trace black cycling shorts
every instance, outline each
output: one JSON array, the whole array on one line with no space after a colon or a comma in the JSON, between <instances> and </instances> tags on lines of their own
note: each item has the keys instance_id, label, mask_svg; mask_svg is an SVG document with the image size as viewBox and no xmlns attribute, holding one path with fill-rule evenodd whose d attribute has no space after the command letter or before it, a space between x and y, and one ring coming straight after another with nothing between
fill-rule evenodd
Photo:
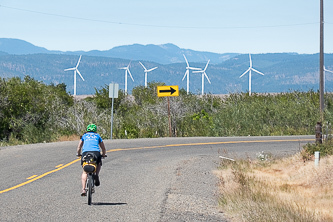
<instances>
[{"instance_id":1,"label":"black cycling shorts","mask_svg":"<svg viewBox=\"0 0 333 222\"><path fill-rule=\"evenodd\" d=\"M98 166L99 162L102 166L102 156L100 152L98 151L88 151L83 153L82 154L81 161L81 165L83 165L83 161L82 158L88 153L92 153L96 155L97 157L97 162L96 162Z\"/></svg>"}]
</instances>

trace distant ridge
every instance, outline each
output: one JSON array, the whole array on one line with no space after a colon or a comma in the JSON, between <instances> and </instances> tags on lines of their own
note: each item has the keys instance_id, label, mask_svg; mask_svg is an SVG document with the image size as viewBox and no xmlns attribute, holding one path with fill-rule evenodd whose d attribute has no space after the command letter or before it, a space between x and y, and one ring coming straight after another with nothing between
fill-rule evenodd
<instances>
[{"instance_id":1,"label":"distant ridge","mask_svg":"<svg viewBox=\"0 0 333 222\"><path fill-rule=\"evenodd\" d=\"M7 38L0 38L0 51L3 52L10 54L17 55L31 54L44 53L49 53L50 51L45 48L36 46L30 43L23 40Z\"/></svg>"},{"instance_id":2,"label":"distant ridge","mask_svg":"<svg viewBox=\"0 0 333 222\"><path fill-rule=\"evenodd\" d=\"M173 44L168 43L168 44L159 45L155 45L151 44L145 45L136 44L123 46L118 46L106 51L90 51L86 53L86 55L99 56L118 58L134 60L139 60L150 61L162 64L180 63L184 62L183 54L187 54L186 55L188 59L194 62L206 62L209 58L211 61L211 63L216 64L221 63L229 59L240 54L235 53L226 53L222 54L207 52L201 52L188 49L182 49L177 46Z\"/></svg>"},{"instance_id":3,"label":"distant ridge","mask_svg":"<svg viewBox=\"0 0 333 222\"><path fill-rule=\"evenodd\" d=\"M0 51L13 55L38 54L38 53L55 54L81 55L117 58L132 60L140 60L154 62L162 64L181 63L185 61L182 54L186 54L187 58L191 61L196 62L205 62L209 59L212 64L218 64L238 55L238 53L225 53L221 54L217 53L195 51L188 49L183 49L171 43L160 45L155 45L151 44L145 45L137 44L121 46L118 46L111 49L102 51L98 50L84 51L65 51L67 52L47 50L46 48L36 46L23 40L4 38L0 38Z\"/></svg>"},{"instance_id":4,"label":"distant ridge","mask_svg":"<svg viewBox=\"0 0 333 222\"><path fill-rule=\"evenodd\" d=\"M22 40L9 39L0 39L0 78L23 77L28 75L36 80L55 84L66 83L68 92L73 93L73 75L63 70L67 68L75 66L80 55L83 54L79 69L86 81L77 80L77 95L90 95L95 93L95 89L99 89L112 82L119 83L119 88L124 90L124 72L118 68L127 66L131 60L131 72L136 82L128 81L128 88L129 94L134 87L144 84L144 71L139 61L148 67L159 67L149 77L149 81L162 82L168 85L178 85L180 89L187 87L186 80L182 81L186 68L186 64L182 54L185 54L192 67L204 68L208 59L215 59L216 63L210 63L206 71L212 84L205 84L205 93L222 94L244 92L248 91L248 78L238 78L249 66L249 54L223 54L204 52L199 52L187 49L182 49L172 44L157 45L141 45L137 44L126 46L119 46L107 51L71 52L50 51L44 48L35 46ZM319 54L269 53L267 54L251 54L254 68L262 71L265 75L260 77L252 75L252 93L278 93L296 90L301 91L318 90L319 84ZM197 94L201 92L201 74L191 73L190 82L190 92ZM325 77L325 92L333 92L333 74L327 73ZM333 54L325 54L325 68L333 71Z\"/></svg>"}]
</instances>

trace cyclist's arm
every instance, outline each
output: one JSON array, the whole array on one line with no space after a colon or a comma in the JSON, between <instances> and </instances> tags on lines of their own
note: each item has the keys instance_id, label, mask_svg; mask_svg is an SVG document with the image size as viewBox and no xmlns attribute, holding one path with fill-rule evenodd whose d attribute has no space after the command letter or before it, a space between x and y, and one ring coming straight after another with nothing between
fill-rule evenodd
<instances>
[{"instance_id":1,"label":"cyclist's arm","mask_svg":"<svg viewBox=\"0 0 333 222\"><path fill-rule=\"evenodd\" d=\"M77 155L81 155L81 150L83 145L83 141L81 139L80 141L77 148Z\"/></svg>"},{"instance_id":2,"label":"cyclist's arm","mask_svg":"<svg viewBox=\"0 0 333 222\"><path fill-rule=\"evenodd\" d=\"M99 144L102 150L102 156L104 157L106 154L106 149L103 141L101 142L99 143L101 144Z\"/></svg>"}]
</instances>

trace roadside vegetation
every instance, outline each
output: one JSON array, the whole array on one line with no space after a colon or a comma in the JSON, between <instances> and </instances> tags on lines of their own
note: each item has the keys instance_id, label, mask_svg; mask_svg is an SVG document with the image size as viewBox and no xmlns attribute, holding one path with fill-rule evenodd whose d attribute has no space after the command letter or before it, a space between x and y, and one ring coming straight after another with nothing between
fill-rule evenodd
<instances>
[{"instance_id":1,"label":"roadside vegetation","mask_svg":"<svg viewBox=\"0 0 333 222\"><path fill-rule=\"evenodd\" d=\"M291 135L314 134L314 128L319 116L319 93L314 91L302 92L295 91L273 95L254 94L250 96L246 93L237 93L222 97L211 95L200 96L192 94L187 95L185 90L181 88L179 97L170 97L172 136L182 137L203 136L248 136ZM31 143L49 142L70 139L76 139L85 132L85 127L92 122L98 126L99 132L105 139L110 138L111 129L111 99L109 98L108 85L95 90L95 95L82 100L74 99L66 90L66 85L62 84L56 85L48 85L26 76L23 80L19 78L0 79L0 146ZM126 96L122 90L119 91L119 98L114 100L114 119L113 138L142 138L165 137L169 136L169 131L167 101L166 97L157 98L156 86L165 84L157 82L150 82L147 88L140 86L133 88L131 96ZM329 93L326 97L326 108L325 119L330 123L333 118L333 98Z\"/></svg>"},{"instance_id":2,"label":"roadside vegetation","mask_svg":"<svg viewBox=\"0 0 333 222\"><path fill-rule=\"evenodd\" d=\"M276 159L268 153L257 153L257 160L238 160L234 161L222 160L219 173L220 181L220 205L226 215L234 221L272 221L276 222L293 221L312 222L333 221L333 155L332 140L330 139L321 144L307 144L301 152L293 156L281 159ZM318 166L315 165L313 156L314 152L321 150L321 159Z\"/></svg>"}]
</instances>

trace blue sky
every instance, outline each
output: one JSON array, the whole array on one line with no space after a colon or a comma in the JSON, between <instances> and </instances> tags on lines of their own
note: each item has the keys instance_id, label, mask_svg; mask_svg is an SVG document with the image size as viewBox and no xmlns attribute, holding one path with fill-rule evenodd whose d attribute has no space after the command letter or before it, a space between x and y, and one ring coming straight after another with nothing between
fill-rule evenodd
<instances>
[{"instance_id":1,"label":"blue sky","mask_svg":"<svg viewBox=\"0 0 333 222\"><path fill-rule=\"evenodd\" d=\"M280 52L319 53L319 28L320 0L227 0L169 0L165 1L155 0L94 0L59 0L55 1L35 0L0 0L0 38L17 38L51 50L73 51L80 50L107 50L120 45L141 44L159 44L172 43L182 48L221 53L233 52L238 53L269 53ZM324 0L325 34L324 53L333 53L333 0Z\"/></svg>"}]
</instances>

